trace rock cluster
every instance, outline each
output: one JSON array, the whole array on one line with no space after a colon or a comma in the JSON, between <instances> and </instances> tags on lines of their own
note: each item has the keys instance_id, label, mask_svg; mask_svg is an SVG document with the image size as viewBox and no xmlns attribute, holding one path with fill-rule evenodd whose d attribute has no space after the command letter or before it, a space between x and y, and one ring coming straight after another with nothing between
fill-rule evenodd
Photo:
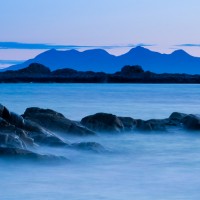
<instances>
[{"instance_id":1,"label":"rock cluster","mask_svg":"<svg viewBox=\"0 0 200 200\"><path fill-rule=\"evenodd\" d=\"M141 131L166 131L170 128L174 127L183 128L190 130L200 130L200 115L188 114L175 112L165 119L152 119L148 120L136 119L129 117L123 117L105 113L96 113L96 114L84 117L80 122L75 122L67 118L62 114L50 109L44 109L35 107L27 108L22 116L10 111L4 106L0 104L0 158L19 158L37 160L66 160L66 158L52 155L44 155L34 152L34 150L42 146L58 147L66 149L90 150L96 152L103 152L106 150L102 145L95 142L89 142L71 143L62 139L58 134L81 136L94 136L103 132L108 133L119 133L133 132L138 130Z\"/></svg>"}]
</instances>

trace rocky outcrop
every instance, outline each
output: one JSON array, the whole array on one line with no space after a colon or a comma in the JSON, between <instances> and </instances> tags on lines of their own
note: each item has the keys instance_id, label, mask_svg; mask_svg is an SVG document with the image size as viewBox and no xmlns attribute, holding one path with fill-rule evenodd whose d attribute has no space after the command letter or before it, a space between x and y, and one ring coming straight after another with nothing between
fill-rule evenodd
<instances>
[{"instance_id":1,"label":"rocky outcrop","mask_svg":"<svg viewBox=\"0 0 200 200\"><path fill-rule=\"evenodd\" d=\"M175 112L168 117L170 118L162 119L154 119L146 120L138 119L134 119L130 117L118 117L118 116L106 113L96 113L96 114L85 117L81 120L81 124L96 132L105 132L116 133L130 131L138 130L143 131L165 131L169 128L174 127L178 127L196 130L200 129L200 116L196 115L188 115L183 113Z\"/></svg>"},{"instance_id":2,"label":"rocky outcrop","mask_svg":"<svg viewBox=\"0 0 200 200\"><path fill-rule=\"evenodd\" d=\"M48 109L44 109L33 107L31 108L27 108L24 114L23 113L23 118L30 121L34 122L48 130L52 132L58 132L68 134L85 136L83 135L94 135L95 133L84 127L75 122L72 121L66 118L62 114L52 110Z\"/></svg>"},{"instance_id":3,"label":"rocky outcrop","mask_svg":"<svg viewBox=\"0 0 200 200\"><path fill-rule=\"evenodd\" d=\"M43 160L59 159L63 157L48 155L42 155L34 152L30 149L39 148L42 146L58 147L68 149L68 148L73 149L86 150L96 152L103 152L104 147L99 144L91 142L77 143L73 143L67 142L61 139L55 132L61 132L67 134L72 134L78 136L94 135L95 133L87 128L78 123L65 118L62 114L52 110L48 109L32 108L28 108L22 116L10 111L4 106L0 104L0 158L5 157L14 158L28 158L36 160L45 159Z\"/></svg>"},{"instance_id":4,"label":"rocky outcrop","mask_svg":"<svg viewBox=\"0 0 200 200\"><path fill-rule=\"evenodd\" d=\"M95 136L97 131L98 135L103 132L108 133L125 133L129 131L137 133L139 132L136 130L149 132L154 131L165 132L169 129L174 128L183 128L191 130L200 130L200 115L188 114L175 112L165 119L152 119L148 120L136 119L129 117L122 117L107 113L96 113L96 114L84 117L79 123L68 119L62 114L50 109L44 109L35 107L27 108L22 116L10 111L4 106L0 104L0 158L15 158L37 160L68 160L60 156L38 154L40 148L46 146L54 148L58 147L66 150L70 149L88 151L97 153L108 152L101 144L94 142L79 142L73 143L64 140L56 134L59 133L70 136ZM34 150L38 149L35 153Z\"/></svg>"}]
</instances>

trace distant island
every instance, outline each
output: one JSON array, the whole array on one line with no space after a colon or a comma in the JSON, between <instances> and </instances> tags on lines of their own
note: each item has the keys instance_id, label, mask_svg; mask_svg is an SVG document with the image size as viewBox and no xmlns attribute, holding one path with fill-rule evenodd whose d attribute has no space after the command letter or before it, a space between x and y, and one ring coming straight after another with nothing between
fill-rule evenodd
<instances>
[{"instance_id":1,"label":"distant island","mask_svg":"<svg viewBox=\"0 0 200 200\"><path fill-rule=\"evenodd\" d=\"M116 71L120 71L123 66L128 65L138 65L142 66L145 71L149 71L157 73L179 73L196 74L200 74L200 57L195 57L182 50L176 50L170 54L164 54L157 52L152 51L143 47L139 46L132 49L124 54L117 56L109 54L108 52L102 49L98 49L86 50L82 52L75 50L70 50L62 51L54 49L49 50L42 53L38 55L34 58L28 60L20 64L14 65L0 71L13 70L17 70L22 69L28 66L32 63L39 63L48 67L52 72L58 69L69 68L79 71L83 71L84 72L88 71L110 73L115 73Z\"/></svg>"},{"instance_id":2,"label":"distant island","mask_svg":"<svg viewBox=\"0 0 200 200\"><path fill-rule=\"evenodd\" d=\"M23 69L15 70L8 70L4 72L0 72L0 83L200 83L200 75L182 74L177 74L179 73L174 74L166 73L159 74L148 71L144 71L141 66L137 65L133 66L127 65L123 67L120 71L113 73L98 72L88 71L79 71L69 68L59 69L52 71L47 67L41 64L37 63L32 63L27 67Z\"/></svg>"}]
</instances>

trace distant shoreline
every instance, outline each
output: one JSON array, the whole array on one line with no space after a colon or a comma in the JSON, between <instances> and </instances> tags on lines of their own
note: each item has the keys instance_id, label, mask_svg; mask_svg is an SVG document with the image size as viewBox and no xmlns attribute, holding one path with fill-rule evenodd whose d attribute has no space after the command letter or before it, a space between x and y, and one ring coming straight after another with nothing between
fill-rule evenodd
<instances>
[{"instance_id":1,"label":"distant shoreline","mask_svg":"<svg viewBox=\"0 0 200 200\"><path fill-rule=\"evenodd\" d=\"M87 71L85 72L73 70L68 68L60 69L53 71L43 65L36 63L32 63L26 68L15 71L6 71L0 73L0 83L99 83L103 84L108 83L115 84L119 83L132 84L200 84L200 75L180 74L168 74L170 73L157 74L149 71L145 71L139 66L128 66L130 65L125 66L118 72L111 74L100 72Z\"/></svg>"}]
</instances>

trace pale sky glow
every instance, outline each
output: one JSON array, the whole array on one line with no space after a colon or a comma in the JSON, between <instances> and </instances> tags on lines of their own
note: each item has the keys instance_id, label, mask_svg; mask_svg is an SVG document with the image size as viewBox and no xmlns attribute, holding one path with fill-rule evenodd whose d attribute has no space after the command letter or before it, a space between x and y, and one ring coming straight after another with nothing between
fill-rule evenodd
<instances>
[{"instance_id":1,"label":"pale sky glow","mask_svg":"<svg viewBox=\"0 0 200 200\"><path fill-rule=\"evenodd\" d=\"M200 56L200 46L193 47L175 46L181 44L200 44L200 30L199 26L200 12L200 0L106 0L28 0L0 0L0 26L1 24L0 42L38 43L45 44L92 46L126 46L130 44L136 45L140 43L149 44L154 44L154 46L148 46L147 48L164 53L169 53L176 49L182 48L191 54L196 56ZM17 50L9 49L5 50L0 48L0 60L22 60L30 58L45 50ZM127 51L131 48L111 48L109 52L116 54Z\"/></svg>"}]
</instances>

